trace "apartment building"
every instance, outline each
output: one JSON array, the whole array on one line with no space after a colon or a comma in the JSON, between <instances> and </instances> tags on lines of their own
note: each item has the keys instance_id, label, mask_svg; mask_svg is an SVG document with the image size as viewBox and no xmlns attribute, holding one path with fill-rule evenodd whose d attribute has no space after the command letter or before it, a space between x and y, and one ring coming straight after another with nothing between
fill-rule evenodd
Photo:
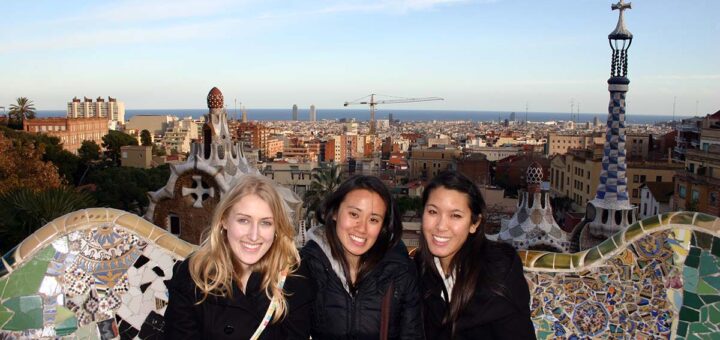
<instances>
[{"instance_id":1,"label":"apartment building","mask_svg":"<svg viewBox=\"0 0 720 340\"><path fill-rule=\"evenodd\" d=\"M428 148L421 148L413 149L411 155L408 160L410 171L410 179L429 179L441 172L452 168L454 160L462 155L462 153L459 149L452 147L430 147Z\"/></svg>"},{"instance_id":2,"label":"apartment building","mask_svg":"<svg viewBox=\"0 0 720 340\"><path fill-rule=\"evenodd\" d=\"M125 108L124 103L119 101L115 98L109 97L106 102L104 98L98 97L94 102L91 98L85 97L83 101L75 97L67 105L67 118L82 118L103 117L110 121L117 122L121 124L125 124Z\"/></svg>"},{"instance_id":3,"label":"apartment building","mask_svg":"<svg viewBox=\"0 0 720 340\"><path fill-rule=\"evenodd\" d=\"M62 144L64 149L74 154L78 153L83 141L95 141L98 145L102 145L102 137L108 134L108 119L103 117L83 118L74 119L68 118L57 117L55 118L38 118L23 121L23 127L24 131L34 133L42 133L59 138Z\"/></svg>"}]
</instances>

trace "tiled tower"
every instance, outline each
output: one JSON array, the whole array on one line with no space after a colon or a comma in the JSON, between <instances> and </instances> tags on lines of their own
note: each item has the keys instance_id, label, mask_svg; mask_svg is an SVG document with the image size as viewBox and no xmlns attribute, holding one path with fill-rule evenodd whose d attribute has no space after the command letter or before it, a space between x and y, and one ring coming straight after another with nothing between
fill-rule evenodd
<instances>
[{"instance_id":1,"label":"tiled tower","mask_svg":"<svg viewBox=\"0 0 720 340\"><path fill-rule=\"evenodd\" d=\"M600 181L595 199L589 202L586 211L587 232L593 237L604 239L632 224L635 220L635 207L630 203L627 191L625 133L625 100L630 80L627 78L628 58L628 49L632 42L633 36L625 26L624 17L624 11L631 8L631 4L621 0L616 4L611 5L612 10L619 10L619 19L616 27L608 36L612 51L611 76L608 81L608 87L610 94L604 151Z\"/></svg>"},{"instance_id":2,"label":"tiled tower","mask_svg":"<svg viewBox=\"0 0 720 340\"><path fill-rule=\"evenodd\" d=\"M526 170L527 190L520 193L517 210L510 221L502 227L498 235L487 235L488 238L511 244L518 250L549 250L566 253L571 251L571 245L568 234L558 226L554 218L549 196L547 190L542 190L543 170L541 165L533 161Z\"/></svg>"}]
</instances>

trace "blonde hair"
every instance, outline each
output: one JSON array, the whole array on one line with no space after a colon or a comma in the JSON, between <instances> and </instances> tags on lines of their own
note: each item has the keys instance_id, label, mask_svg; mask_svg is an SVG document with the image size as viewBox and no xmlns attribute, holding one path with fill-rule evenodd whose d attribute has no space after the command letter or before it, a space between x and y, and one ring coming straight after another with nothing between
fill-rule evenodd
<instances>
[{"instance_id":1,"label":"blonde hair","mask_svg":"<svg viewBox=\"0 0 720 340\"><path fill-rule=\"evenodd\" d=\"M229 245L226 234L223 228L223 222L234 205L247 195L256 195L268 204L272 212L275 226L275 238L269 250L257 263L252 266L251 270L260 272L263 276L261 286L264 290L268 299L277 298L278 306L274 312L272 322L276 322L287 314L287 303L284 292L277 287L281 272L288 270L288 275L297 269L300 260L298 252L294 244L294 236L295 232L290 220L286 204L276 189L275 184L265 177L258 175L244 175L221 199L214 211L209 229L205 233L199 249L190 257L189 264L190 275L204 297L197 303L202 303L209 295L232 298L233 292L233 282L239 284L242 270Z\"/></svg>"}]
</instances>

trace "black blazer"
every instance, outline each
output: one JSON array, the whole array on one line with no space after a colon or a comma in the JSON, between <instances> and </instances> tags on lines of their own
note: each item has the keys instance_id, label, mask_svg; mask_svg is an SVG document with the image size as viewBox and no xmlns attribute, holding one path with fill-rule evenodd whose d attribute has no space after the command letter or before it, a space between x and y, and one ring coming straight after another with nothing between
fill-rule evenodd
<instances>
[{"instance_id":1,"label":"black blazer","mask_svg":"<svg viewBox=\"0 0 720 340\"><path fill-rule=\"evenodd\" d=\"M536 339L535 332L530 316L530 295L528 285L523 273L522 263L516 251L509 246L488 241L484 260L491 259L496 262L490 266L506 287L502 296L478 286L473 297L460 315L456 322L454 339ZM421 280L423 287L423 312L425 332L428 339L451 339L451 325L442 325L442 321L447 312L448 305L440 294L446 289L441 279L435 271L425 270ZM416 258L418 266L421 262ZM495 253L487 254L488 250Z\"/></svg>"},{"instance_id":2,"label":"black blazer","mask_svg":"<svg viewBox=\"0 0 720 340\"><path fill-rule=\"evenodd\" d=\"M189 274L188 259L175 265L174 274L171 280L165 281L169 294L169 302L165 314L165 339L249 339L258 327L267 310L270 302L261 286L262 275L258 273L252 273L248 281L245 295L235 284L233 299L210 296L201 304L196 304L203 297ZM289 309L285 318L278 323L269 323L259 339L308 339L310 328L310 311L312 303L312 282L299 272L288 276L283 289L290 296L286 297Z\"/></svg>"}]
</instances>

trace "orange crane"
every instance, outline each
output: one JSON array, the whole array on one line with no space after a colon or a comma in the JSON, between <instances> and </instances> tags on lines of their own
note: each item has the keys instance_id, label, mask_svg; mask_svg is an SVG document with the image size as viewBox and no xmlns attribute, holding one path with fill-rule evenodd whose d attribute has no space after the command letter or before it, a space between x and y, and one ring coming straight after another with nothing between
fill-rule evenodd
<instances>
[{"instance_id":1,"label":"orange crane","mask_svg":"<svg viewBox=\"0 0 720 340\"><path fill-rule=\"evenodd\" d=\"M375 116L376 104L386 104L405 103L418 102L429 101L444 100L443 98L437 97L409 98L398 97L390 96L385 96L394 98L392 99L382 100L376 101L375 96L379 96L376 94L371 94L358 99L352 101L346 102L342 105L345 107L358 104L370 106L370 134L375 134L376 127ZM369 101L366 99L369 98Z\"/></svg>"}]
</instances>

